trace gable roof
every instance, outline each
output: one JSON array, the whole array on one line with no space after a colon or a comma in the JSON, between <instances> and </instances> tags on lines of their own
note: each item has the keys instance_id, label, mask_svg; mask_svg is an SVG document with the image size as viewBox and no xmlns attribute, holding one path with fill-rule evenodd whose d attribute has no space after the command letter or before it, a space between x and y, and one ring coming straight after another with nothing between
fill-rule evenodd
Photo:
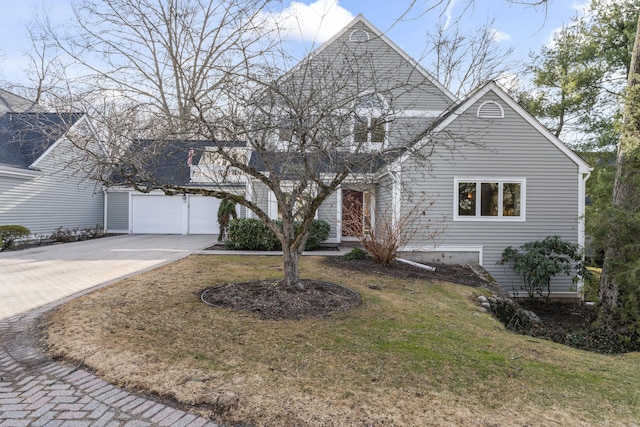
<instances>
[{"instance_id":1,"label":"gable roof","mask_svg":"<svg viewBox=\"0 0 640 427\"><path fill-rule=\"evenodd\" d=\"M336 34L307 56L302 62L313 59L348 32L353 30L359 23L367 27L376 37L380 39L389 46L405 60L409 63L428 81L439 90L448 98L455 103L459 99L449 90L444 86L419 63L404 51L383 32L376 27L368 20L362 14L358 14L351 22L344 27ZM290 72L297 68L296 65Z\"/></svg>"},{"instance_id":2,"label":"gable roof","mask_svg":"<svg viewBox=\"0 0 640 427\"><path fill-rule=\"evenodd\" d=\"M83 113L56 113L34 112L8 112L0 117L0 165L24 169L28 168L38 161L41 157L45 153L82 117Z\"/></svg>"},{"instance_id":3,"label":"gable roof","mask_svg":"<svg viewBox=\"0 0 640 427\"><path fill-rule=\"evenodd\" d=\"M36 103L27 99L2 89L0 89L0 115L9 112L43 112L45 111L43 107Z\"/></svg>"},{"instance_id":4,"label":"gable roof","mask_svg":"<svg viewBox=\"0 0 640 427\"><path fill-rule=\"evenodd\" d=\"M419 141L415 148L419 149L429 140L430 136L441 131L466 111L490 91L496 95L519 115L524 119L544 137L577 165L580 173L588 173L593 169L586 162L521 106L510 96L494 81L489 81L472 92L462 101L451 108L437 120L433 124L426 137ZM410 154L406 153L398 159L400 163L407 159Z\"/></svg>"}]
</instances>

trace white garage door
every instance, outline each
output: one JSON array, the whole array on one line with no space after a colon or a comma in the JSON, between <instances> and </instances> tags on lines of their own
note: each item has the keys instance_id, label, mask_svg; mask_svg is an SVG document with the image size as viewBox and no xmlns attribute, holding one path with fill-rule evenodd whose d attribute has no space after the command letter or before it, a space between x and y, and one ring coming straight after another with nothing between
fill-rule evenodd
<instances>
[{"instance_id":1,"label":"white garage door","mask_svg":"<svg viewBox=\"0 0 640 427\"><path fill-rule=\"evenodd\" d=\"M182 196L169 196L163 195L137 194L132 196L132 232L142 234L181 234L185 233L194 234L219 234L219 228L217 220L217 212L221 201L217 198L192 195L183 200Z\"/></svg>"},{"instance_id":2,"label":"white garage door","mask_svg":"<svg viewBox=\"0 0 640 427\"><path fill-rule=\"evenodd\" d=\"M155 234L181 234L183 229L183 205L182 197L178 196L150 195L132 195L132 233Z\"/></svg>"},{"instance_id":3,"label":"white garage door","mask_svg":"<svg viewBox=\"0 0 640 427\"><path fill-rule=\"evenodd\" d=\"M220 203L220 199L211 197L197 196L189 196L189 234L219 234L219 225L217 219L217 214Z\"/></svg>"}]
</instances>

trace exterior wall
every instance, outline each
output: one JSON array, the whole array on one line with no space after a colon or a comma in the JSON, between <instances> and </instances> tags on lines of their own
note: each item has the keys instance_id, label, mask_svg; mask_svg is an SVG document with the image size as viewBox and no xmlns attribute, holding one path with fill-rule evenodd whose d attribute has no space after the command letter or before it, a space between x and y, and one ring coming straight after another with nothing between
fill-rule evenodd
<instances>
[{"instance_id":1,"label":"exterior wall","mask_svg":"<svg viewBox=\"0 0 640 427\"><path fill-rule=\"evenodd\" d=\"M429 215L432 221L445 221L447 229L438 239L438 253L445 257L463 254L470 249L480 254L482 266L509 292L520 291L521 280L509 267L496 265L503 250L508 246L517 247L524 243L554 235L575 243L579 243L579 231L580 177L577 165L496 95L491 91L447 127L447 138L442 140L430 160L432 168L430 176L424 174L425 166L413 158L402 163L402 180L404 184L410 184L414 190L424 191L437 200ZM510 178L526 178L525 195L525 221L487 220L454 221L454 179L461 177ZM476 107L488 99L497 101L504 108L504 119L476 119ZM568 276L557 276L552 282L552 292L570 292L575 290ZM424 248L433 244L422 239L418 235L411 244L415 248ZM403 211L407 209L407 201L403 198ZM451 151L455 141L458 150ZM425 226L424 219L418 226Z\"/></svg>"},{"instance_id":2,"label":"exterior wall","mask_svg":"<svg viewBox=\"0 0 640 427\"><path fill-rule=\"evenodd\" d=\"M330 225L330 232L328 237L327 242L339 242L337 233L338 227L338 194L341 190L339 189L328 197L321 205L318 211L318 219L325 221Z\"/></svg>"},{"instance_id":3,"label":"exterior wall","mask_svg":"<svg viewBox=\"0 0 640 427\"><path fill-rule=\"evenodd\" d=\"M32 233L40 235L50 234L60 226L64 229L83 228L92 228L103 225L104 217L103 206L104 196L100 185L87 179L81 171L73 167L78 164L71 149L71 144L63 139L38 165L41 175L36 178L11 178L0 175L0 225L16 224L29 228Z\"/></svg>"},{"instance_id":4,"label":"exterior wall","mask_svg":"<svg viewBox=\"0 0 640 427\"><path fill-rule=\"evenodd\" d=\"M108 232L121 233L128 233L130 228L129 225L129 192L120 192L108 191L106 194L106 227Z\"/></svg>"},{"instance_id":5,"label":"exterior wall","mask_svg":"<svg viewBox=\"0 0 640 427\"><path fill-rule=\"evenodd\" d=\"M327 242L337 242L338 216L338 204L339 206L338 190L329 196L321 205L317 213L317 219L326 221L330 226L330 233ZM270 192L266 186L260 182L253 182L253 201L263 210L269 214L274 218L277 212L277 206L274 200L271 201Z\"/></svg>"},{"instance_id":6,"label":"exterior wall","mask_svg":"<svg viewBox=\"0 0 640 427\"><path fill-rule=\"evenodd\" d=\"M388 220L391 218L393 210L393 194L392 190L393 180L389 175L386 175L380 179L376 188L375 195L375 226L380 227L382 221Z\"/></svg>"},{"instance_id":7,"label":"exterior wall","mask_svg":"<svg viewBox=\"0 0 640 427\"><path fill-rule=\"evenodd\" d=\"M354 84L359 84L362 88L380 92L390 91L395 111L411 110L442 111L452 105L452 100L438 87L423 74L412 61L402 55L382 38L375 35L364 22L360 21L347 30L336 39L323 46L314 56L313 61L325 61L342 66L343 62L352 58L360 63L361 67L356 66L351 69L356 70L361 74L358 78L349 80ZM366 30L369 34L369 40L364 42L350 41L350 37L354 30ZM371 66L375 66L375 76L372 72Z\"/></svg>"}]
</instances>

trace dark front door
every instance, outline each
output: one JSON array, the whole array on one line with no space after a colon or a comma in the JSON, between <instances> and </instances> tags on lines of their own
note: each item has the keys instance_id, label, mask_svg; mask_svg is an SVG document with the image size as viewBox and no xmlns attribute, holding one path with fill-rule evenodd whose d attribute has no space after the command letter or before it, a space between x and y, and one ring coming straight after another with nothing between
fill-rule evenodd
<instances>
[{"instance_id":1,"label":"dark front door","mask_svg":"<svg viewBox=\"0 0 640 427\"><path fill-rule=\"evenodd\" d=\"M354 190L344 189L342 191L342 237L357 237L362 234L363 218L363 192Z\"/></svg>"}]
</instances>

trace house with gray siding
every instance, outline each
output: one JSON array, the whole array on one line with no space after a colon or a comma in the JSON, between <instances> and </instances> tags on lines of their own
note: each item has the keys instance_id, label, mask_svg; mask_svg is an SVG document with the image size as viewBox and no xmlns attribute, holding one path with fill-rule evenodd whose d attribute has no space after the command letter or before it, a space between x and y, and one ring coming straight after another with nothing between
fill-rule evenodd
<instances>
[{"instance_id":1,"label":"house with gray siding","mask_svg":"<svg viewBox=\"0 0 640 427\"><path fill-rule=\"evenodd\" d=\"M83 154L68 138L69 132L86 131L90 128L85 115L77 113L57 113L49 112L39 105L0 89L0 225L19 225L27 227L34 235L48 235L60 227L64 229L85 229L103 225L104 217L102 186L88 178L82 167Z\"/></svg>"},{"instance_id":2,"label":"house with gray siding","mask_svg":"<svg viewBox=\"0 0 640 427\"><path fill-rule=\"evenodd\" d=\"M517 296L522 294L520 279L509 267L497 265L503 250L509 246L517 247L524 243L554 235L584 246L585 184L591 169L584 161L523 109L496 82L488 82L463 99L458 99L420 65L361 15L304 60L343 65L351 52L361 52L369 65L355 68L353 81L369 81L375 76L383 83L378 92L362 93L366 111L352 119L350 142L367 142L372 152L392 151L396 146L404 148L346 179L339 190L329 196L317 211L316 217L330 223L331 230L328 242L337 243L356 239L352 223L355 217L361 227L380 227L382 221L398 222L412 211L420 214L411 224L417 231L401 252L402 256L418 261L436 263L476 263L481 265L508 291ZM206 230L189 227L191 215L209 217L213 222L215 202L196 215L196 195L168 196L159 192L144 195L125 187L108 189L106 201L108 231L175 233L202 232ZM278 202L265 184L248 176L237 176L230 185L274 219L279 215ZM206 164L206 155L180 160L191 186L208 185L201 172L213 166ZM551 284L552 297L573 299L579 296L569 277L556 277ZM255 151L246 143L246 163L258 169L269 153ZM293 143L294 132L284 126L273 138L284 148ZM378 121L377 109L388 109L385 121ZM242 211L240 217L256 216L249 211ZM297 67L291 71L293 80L301 68Z\"/></svg>"}]
</instances>

